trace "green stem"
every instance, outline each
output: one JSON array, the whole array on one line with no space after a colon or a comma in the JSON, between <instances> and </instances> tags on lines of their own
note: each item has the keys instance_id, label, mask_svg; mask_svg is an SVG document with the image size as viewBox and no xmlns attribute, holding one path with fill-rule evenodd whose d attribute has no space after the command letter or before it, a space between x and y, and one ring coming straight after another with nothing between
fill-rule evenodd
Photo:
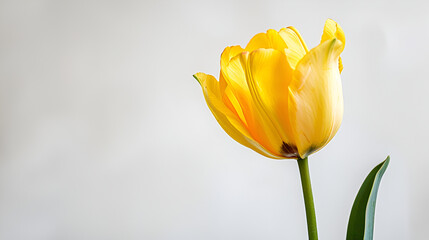
<instances>
[{"instance_id":1,"label":"green stem","mask_svg":"<svg viewBox=\"0 0 429 240\"><path fill-rule=\"evenodd\" d=\"M308 164L308 157L297 160L299 168L300 174L303 193L306 212L306 215L308 231L309 240L318 240L317 229L316 216L315 212L314 203L311 184L309 169Z\"/></svg>"}]
</instances>

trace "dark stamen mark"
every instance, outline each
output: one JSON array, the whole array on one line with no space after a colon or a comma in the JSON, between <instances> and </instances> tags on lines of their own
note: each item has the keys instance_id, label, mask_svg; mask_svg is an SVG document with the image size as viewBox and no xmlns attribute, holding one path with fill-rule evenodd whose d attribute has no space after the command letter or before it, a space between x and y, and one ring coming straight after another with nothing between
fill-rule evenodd
<instances>
[{"instance_id":1,"label":"dark stamen mark","mask_svg":"<svg viewBox=\"0 0 429 240\"><path fill-rule=\"evenodd\" d=\"M299 156L299 154L296 146L287 144L288 143L283 142L282 146L281 147L281 153L284 157L289 158L298 158Z\"/></svg>"}]
</instances>

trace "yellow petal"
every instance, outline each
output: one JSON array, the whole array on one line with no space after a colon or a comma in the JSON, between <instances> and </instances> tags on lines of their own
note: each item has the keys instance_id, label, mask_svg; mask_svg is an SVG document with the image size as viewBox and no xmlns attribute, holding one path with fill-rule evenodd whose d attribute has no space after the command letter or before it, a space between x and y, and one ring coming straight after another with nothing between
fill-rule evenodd
<instances>
[{"instance_id":1,"label":"yellow petal","mask_svg":"<svg viewBox=\"0 0 429 240\"><path fill-rule=\"evenodd\" d=\"M241 105L239 100L231 87L227 85L222 74L220 74L220 87L220 91L222 95L222 99L226 106L238 117L245 127L249 126L248 125L245 114L244 114L242 105ZM224 88L221 87L224 85ZM221 84L222 82L225 84Z\"/></svg>"},{"instance_id":2,"label":"yellow petal","mask_svg":"<svg viewBox=\"0 0 429 240\"><path fill-rule=\"evenodd\" d=\"M221 98L221 93L219 87L219 83L213 76L202 73L198 73L194 75L194 76L200 83L208 106L218 122L227 134L235 140L241 144L265 156L276 159L282 158L281 157L271 153L254 140L251 137L248 131L237 117L237 116L232 113L229 108L226 107Z\"/></svg>"},{"instance_id":3,"label":"yellow petal","mask_svg":"<svg viewBox=\"0 0 429 240\"><path fill-rule=\"evenodd\" d=\"M292 79L292 71L283 52L272 49L259 49L250 53L247 59L247 65L248 69L247 74L247 82L256 107L266 121L276 129L277 133L281 138L284 143L291 147L285 149L283 144L278 146L285 157L290 158L297 158L296 151L292 151L294 147L293 133L290 124L288 112L288 86Z\"/></svg>"},{"instance_id":4,"label":"yellow petal","mask_svg":"<svg viewBox=\"0 0 429 240\"><path fill-rule=\"evenodd\" d=\"M240 47L242 46L232 46L230 47L226 47L222 53L221 56L221 68L225 68L229 63L231 59L239 54L245 50Z\"/></svg>"},{"instance_id":5,"label":"yellow petal","mask_svg":"<svg viewBox=\"0 0 429 240\"><path fill-rule=\"evenodd\" d=\"M220 90L222 94L223 100L229 108L239 116L242 122L247 123L245 116L243 112L243 108L248 109L248 104L245 99L250 98L248 96L247 84L239 62L234 61L230 68L230 63L231 59L239 54L245 50L239 46L234 46L230 47L226 47L221 55L221 70L219 82L220 86ZM242 104L239 102L246 102Z\"/></svg>"},{"instance_id":6,"label":"yellow petal","mask_svg":"<svg viewBox=\"0 0 429 240\"><path fill-rule=\"evenodd\" d=\"M282 144L282 139L278 134L272 123L268 121L260 111L255 104L248 85L246 70L247 61L243 59L243 56L247 56L248 52L242 52L242 53L232 58L229 63L224 65L221 70L221 78L222 86L226 86L224 89L224 97L227 97L229 101L224 100L230 107L233 106L243 123L245 123L247 128L253 139L259 143L271 152L281 156L280 147Z\"/></svg>"},{"instance_id":7,"label":"yellow petal","mask_svg":"<svg viewBox=\"0 0 429 240\"><path fill-rule=\"evenodd\" d=\"M289 96L289 112L291 116L291 124L295 132L296 142L300 156L304 158L313 152L318 150L328 143L333 137L339 128L342 120L343 110L343 100L340 73L338 67L338 59L340 54L344 47L342 42L334 38L333 40L323 42L308 53L304 57L298 64L294 73L294 78L289 88L290 93Z\"/></svg>"},{"instance_id":8,"label":"yellow petal","mask_svg":"<svg viewBox=\"0 0 429 240\"><path fill-rule=\"evenodd\" d=\"M284 41L277 31L272 29L270 29L265 33L260 33L254 36L249 42L245 49L245 51L246 51L250 52L260 48L282 50L286 48L286 45Z\"/></svg>"},{"instance_id":9,"label":"yellow petal","mask_svg":"<svg viewBox=\"0 0 429 240\"><path fill-rule=\"evenodd\" d=\"M227 73L223 73L222 69L227 69L229 65L230 60L237 55L244 51L240 46L232 46L225 48L221 55L221 71L219 81L220 86L220 90L222 94L222 98L225 103L233 112L237 114L243 123L247 126L246 120L241 106L236 96L235 96L231 86L228 87L228 83L225 80L224 75ZM236 78L233 81L232 85L237 85L236 88L243 89L247 88L247 86L244 79Z\"/></svg>"},{"instance_id":10,"label":"yellow petal","mask_svg":"<svg viewBox=\"0 0 429 240\"><path fill-rule=\"evenodd\" d=\"M343 42L342 43L341 47L342 47L341 51L344 49L345 45L345 35L342 29L336 22L331 19L328 19L325 23L325 24L322 36L321 43L331 40L336 37L339 41ZM339 71L342 72L343 68L342 61L340 57L338 61Z\"/></svg>"},{"instance_id":11,"label":"yellow petal","mask_svg":"<svg viewBox=\"0 0 429 240\"><path fill-rule=\"evenodd\" d=\"M235 112L242 122L248 127L249 123L252 124L253 114L251 97L248 88L244 72L240 60L240 56L233 57L229 62L226 57L222 56L223 60L222 61L220 79L219 81L221 94L224 102L233 112Z\"/></svg>"},{"instance_id":12,"label":"yellow petal","mask_svg":"<svg viewBox=\"0 0 429 240\"><path fill-rule=\"evenodd\" d=\"M279 34L287 45L287 49L285 50L289 64L294 70L297 64L308 51L307 47L304 41L298 31L293 27L287 27L289 28L284 28L280 30Z\"/></svg>"}]
</instances>

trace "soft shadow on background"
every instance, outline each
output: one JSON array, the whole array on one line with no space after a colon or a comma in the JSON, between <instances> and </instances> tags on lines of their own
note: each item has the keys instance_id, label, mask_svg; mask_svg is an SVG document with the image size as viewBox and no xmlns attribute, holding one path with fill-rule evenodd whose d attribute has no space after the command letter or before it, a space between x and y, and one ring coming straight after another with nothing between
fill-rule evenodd
<instances>
[{"instance_id":1,"label":"soft shadow on background","mask_svg":"<svg viewBox=\"0 0 429 240\"><path fill-rule=\"evenodd\" d=\"M227 45L245 45L253 35L271 28L278 29L292 25L299 29L309 47L314 47L320 40L325 20L330 17L341 25L346 35L346 48L342 55L344 67L342 76L345 105L344 121L337 135L324 149L310 157L310 162L319 228L320 239L344 239L351 205L361 183L372 168L390 153L391 163L381 183L376 214L375 239L426 239L429 190L427 138L429 134L428 79L429 6L421 1L215 1L211 2L193 1L10 1L0 1L0 239L54 240L59 239L140 239L157 240L200 239L215 240L306 239L305 215L296 161L276 161L265 158L231 140L218 125L206 105L199 85L191 76L200 71L218 76L220 54Z\"/></svg>"}]
</instances>

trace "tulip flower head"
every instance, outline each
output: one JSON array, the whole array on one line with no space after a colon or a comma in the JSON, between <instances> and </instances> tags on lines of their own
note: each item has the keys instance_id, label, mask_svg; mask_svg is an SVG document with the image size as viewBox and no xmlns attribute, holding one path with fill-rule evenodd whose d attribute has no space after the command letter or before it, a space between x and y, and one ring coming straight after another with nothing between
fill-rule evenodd
<instances>
[{"instance_id":1,"label":"tulip flower head","mask_svg":"<svg viewBox=\"0 0 429 240\"><path fill-rule=\"evenodd\" d=\"M321 41L319 45L309 50L298 31L292 27L284 28L279 31L270 29L265 33L260 33L254 36L244 49L239 46L226 47L221 56L219 81L211 75L200 73L194 75L202 87L203 92L208 106L218 122L228 135L241 144L265 156L275 159L283 159L287 158L298 159L304 158L325 146L334 136L338 130L342 121L343 111L343 100L340 74L343 68L340 55L345 45L345 38L344 33L340 26L332 20L328 19L325 24Z\"/></svg>"}]
</instances>

